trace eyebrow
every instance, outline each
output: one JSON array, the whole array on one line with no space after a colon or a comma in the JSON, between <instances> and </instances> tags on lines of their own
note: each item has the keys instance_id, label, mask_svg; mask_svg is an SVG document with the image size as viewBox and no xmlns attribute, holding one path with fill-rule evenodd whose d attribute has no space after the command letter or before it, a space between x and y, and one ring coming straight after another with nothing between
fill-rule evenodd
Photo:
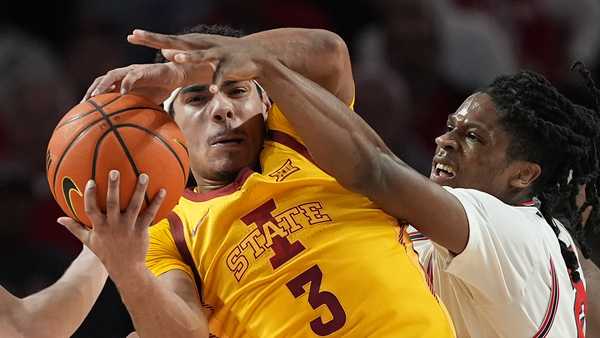
<instances>
[{"instance_id":1,"label":"eyebrow","mask_svg":"<svg viewBox=\"0 0 600 338\"><path fill-rule=\"evenodd\" d=\"M198 92L204 92L208 91L209 85L201 85L195 84L197 85L191 85L182 89L180 93L180 94L184 94ZM228 80L224 81L222 86L225 87L238 83L243 81Z\"/></svg>"},{"instance_id":2,"label":"eyebrow","mask_svg":"<svg viewBox=\"0 0 600 338\"><path fill-rule=\"evenodd\" d=\"M228 80L223 82L223 86L227 86L241 82L243 81Z\"/></svg>"},{"instance_id":3,"label":"eyebrow","mask_svg":"<svg viewBox=\"0 0 600 338\"><path fill-rule=\"evenodd\" d=\"M208 85L192 85L187 87L186 87L181 90L181 94L184 94L196 92L204 92L208 90Z\"/></svg>"},{"instance_id":4,"label":"eyebrow","mask_svg":"<svg viewBox=\"0 0 600 338\"><path fill-rule=\"evenodd\" d=\"M476 122L469 121L464 125L467 127L474 127L482 130L489 133L490 131L490 129L484 125L480 123ZM448 121L455 122L456 122L456 118L454 113L448 115Z\"/></svg>"}]
</instances>

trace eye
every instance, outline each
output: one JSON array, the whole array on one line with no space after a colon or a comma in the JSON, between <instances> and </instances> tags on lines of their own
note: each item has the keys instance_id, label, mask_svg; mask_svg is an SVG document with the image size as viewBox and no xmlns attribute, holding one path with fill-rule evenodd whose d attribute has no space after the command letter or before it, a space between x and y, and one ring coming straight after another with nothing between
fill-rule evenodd
<instances>
[{"instance_id":1,"label":"eye","mask_svg":"<svg viewBox=\"0 0 600 338\"><path fill-rule=\"evenodd\" d=\"M235 97L240 97L244 95L247 91L248 90L244 87L234 87L236 88L232 88L229 92L229 95Z\"/></svg>"},{"instance_id":2,"label":"eye","mask_svg":"<svg viewBox=\"0 0 600 338\"><path fill-rule=\"evenodd\" d=\"M203 104L207 102L209 98L208 96L204 95L191 95L185 99L185 104Z\"/></svg>"},{"instance_id":3,"label":"eye","mask_svg":"<svg viewBox=\"0 0 600 338\"><path fill-rule=\"evenodd\" d=\"M454 130L454 126L450 124L447 124L447 132L452 132L450 131Z\"/></svg>"},{"instance_id":4,"label":"eye","mask_svg":"<svg viewBox=\"0 0 600 338\"><path fill-rule=\"evenodd\" d=\"M473 132L468 132L466 136L467 139L472 140L470 141L480 142L480 139L478 135Z\"/></svg>"}]
</instances>

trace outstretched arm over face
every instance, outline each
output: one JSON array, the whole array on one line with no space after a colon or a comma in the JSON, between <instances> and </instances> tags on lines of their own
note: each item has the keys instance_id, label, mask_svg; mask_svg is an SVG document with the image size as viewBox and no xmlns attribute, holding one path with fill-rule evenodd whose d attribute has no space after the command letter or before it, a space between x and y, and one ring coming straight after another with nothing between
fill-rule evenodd
<instances>
[{"instance_id":1,"label":"outstretched arm over face","mask_svg":"<svg viewBox=\"0 0 600 338\"><path fill-rule=\"evenodd\" d=\"M253 74L255 67L247 63L247 53L259 49L265 52L291 69L299 73L318 84L347 104L354 98L354 86L348 49L343 39L333 32L320 29L280 28L256 33L240 38L195 33L179 35L167 35L139 30L134 30L133 34L128 37L128 41L134 44L160 49L168 60L176 61L175 55L186 54L195 61L186 63L191 66L194 62L197 65L212 63L215 69L214 82L220 83L222 75L226 73L231 81L234 71L240 79L247 80L249 75ZM101 92L107 90L111 85L119 80L111 78L98 87ZM186 71L188 80L196 76L192 71ZM126 90L131 89L130 82Z\"/></svg>"},{"instance_id":2,"label":"outstretched arm over face","mask_svg":"<svg viewBox=\"0 0 600 338\"><path fill-rule=\"evenodd\" d=\"M83 250L57 282L45 289L22 299L15 297L0 286L0 337L70 337L82 323L98 297L107 279L107 272L98 258L88 249L84 246Z\"/></svg>"},{"instance_id":3,"label":"outstretched arm over face","mask_svg":"<svg viewBox=\"0 0 600 338\"><path fill-rule=\"evenodd\" d=\"M468 221L464 210L458 199L441 187L418 173L393 154L372 128L359 116L351 111L344 103L315 83L287 67L277 59L264 55L254 60L259 66L256 77L285 114L305 143L311 155L319 166L339 181L345 187L369 197L391 215L408 221L433 240L455 253L460 253L465 248L468 238Z\"/></svg>"}]
</instances>

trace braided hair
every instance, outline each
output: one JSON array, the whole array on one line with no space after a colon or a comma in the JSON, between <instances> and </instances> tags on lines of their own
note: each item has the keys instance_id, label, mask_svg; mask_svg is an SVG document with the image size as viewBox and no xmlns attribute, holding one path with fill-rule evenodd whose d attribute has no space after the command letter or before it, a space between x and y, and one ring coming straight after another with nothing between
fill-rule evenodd
<instances>
[{"instance_id":1,"label":"braided hair","mask_svg":"<svg viewBox=\"0 0 600 338\"><path fill-rule=\"evenodd\" d=\"M514 75L498 77L484 92L490 95L500 115L500 122L511 137L507 153L509 160L524 160L539 164L542 169L540 176L533 184L531 194L541 202L540 211L558 237L559 229L554 219L562 219L579 245L585 257L591 252L586 240L600 229L598 190L600 173L600 92L595 85L590 73L583 64L577 63L572 67L583 76L595 102L595 111L573 103L564 96L541 75L530 71L523 71ZM577 271L578 265L575 253L563 241L559 240L562 255L573 281L578 281L580 277ZM585 186L586 198L583 205L577 206L576 199L579 192ZM582 222L582 212L591 206L593 210L585 225Z\"/></svg>"}]
</instances>

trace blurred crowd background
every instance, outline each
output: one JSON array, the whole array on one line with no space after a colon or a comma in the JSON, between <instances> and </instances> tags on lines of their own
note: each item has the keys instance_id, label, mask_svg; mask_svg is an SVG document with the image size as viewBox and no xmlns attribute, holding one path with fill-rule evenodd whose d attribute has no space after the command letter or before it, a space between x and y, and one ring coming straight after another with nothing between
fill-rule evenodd
<instances>
[{"instance_id":1,"label":"blurred crowd background","mask_svg":"<svg viewBox=\"0 0 600 338\"><path fill-rule=\"evenodd\" d=\"M171 34L199 23L220 23L243 29L247 33L283 26L323 28L335 31L346 40L352 56L357 87L356 109L380 134L394 151L422 173L428 174L436 136L444 130L446 117L473 91L488 84L495 76L524 68L540 71L573 100L589 106L592 102L578 75L569 71L572 61L581 60L591 68L597 79L600 72L600 0L372 0L368 1L182 0L71 1L12 3L14 9L3 11L0 32L0 251L3 267L0 273L0 283L13 293L23 296L47 286L58 278L82 246L54 221L62 213L50 196L44 170L45 149L53 128L64 113L79 101L93 79L111 69L134 63L152 62L154 51L127 44L125 37L135 27ZM113 286L109 283L92 312L75 337L124 337L131 329L130 320Z\"/></svg>"}]
</instances>

